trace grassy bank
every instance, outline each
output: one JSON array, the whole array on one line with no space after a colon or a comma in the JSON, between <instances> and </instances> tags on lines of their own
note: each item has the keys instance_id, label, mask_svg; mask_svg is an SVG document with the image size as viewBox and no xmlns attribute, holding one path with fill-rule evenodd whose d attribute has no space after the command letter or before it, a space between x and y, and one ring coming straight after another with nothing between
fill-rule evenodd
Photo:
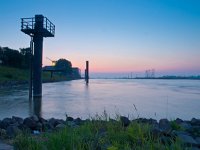
<instances>
[{"instance_id":1,"label":"grassy bank","mask_svg":"<svg viewBox=\"0 0 200 150\"><path fill-rule=\"evenodd\" d=\"M29 70L20 69L16 68L1 66L0 67L0 84L4 84L8 83L12 84L12 82L15 83L24 83L28 82L29 78ZM50 72L43 72L42 74L43 82L50 82L57 81L68 80L72 80L69 78L67 78L58 74L54 74L52 79L51 76Z\"/></svg>"},{"instance_id":2,"label":"grassy bank","mask_svg":"<svg viewBox=\"0 0 200 150\"><path fill-rule=\"evenodd\" d=\"M67 124L63 129L49 133L43 133L45 134L31 136L27 134L22 134L16 137L14 144L16 149L23 150L83 150L141 150L159 150L163 149L170 150L170 149L177 150L183 150L183 145L179 140L171 141L167 145L167 143L163 144L162 140L158 137L155 137L151 132L152 126L148 124L141 123L135 122L131 122L128 127L123 127L120 121L112 121L96 120L94 121L89 121L80 126L71 127Z\"/></svg>"}]
</instances>

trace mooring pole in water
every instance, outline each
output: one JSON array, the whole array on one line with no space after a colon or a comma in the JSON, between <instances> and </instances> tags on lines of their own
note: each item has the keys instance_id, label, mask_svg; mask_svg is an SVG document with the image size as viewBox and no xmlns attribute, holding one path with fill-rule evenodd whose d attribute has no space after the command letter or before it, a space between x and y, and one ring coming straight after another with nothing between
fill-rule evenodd
<instances>
[{"instance_id":1,"label":"mooring pole in water","mask_svg":"<svg viewBox=\"0 0 200 150\"><path fill-rule=\"evenodd\" d=\"M48 20L47 18L42 15L35 15L35 17L31 18L21 18L21 31L30 36L33 37L34 47L33 49L33 43L32 46L34 54L32 60L33 58L33 65L32 63L33 71L31 72L31 76L33 73L33 77L30 78L30 87L29 92L30 92L29 96L32 97L32 86L33 88L33 97L41 97L42 95L42 62L43 44L43 37L54 37L55 33L55 25ZM33 87L32 85L33 83Z\"/></svg>"},{"instance_id":2,"label":"mooring pole in water","mask_svg":"<svg viewBox=\"0 0 200 150\"><path fill-rule=\"evenodd\" d=\"M86 61L86 65L85 74L85 79L87 85L89 82L89 61Z\"/></svg>"},{"instance_id":3,"label":"mooring pole in water","mask_svg":"<svg viewBox=\"0 0 200 150\"><path fill-rule=\"evenodd\" d=\"M42 62L43 44L43 34L42 36L43 25L44 17L41 15L36 15L35 18L35 30L39 32L38 33L34 35L33 39L34 41L34 49L33 66L33 96L38 97L42 96Z\"/></svg>"},{"instance_id":4,"label":"mooring pole in water","mask_svg":"<svg viewBox=\"0 0 200 150\"><path fill-rule=\"evenodd\" d=\"M29 68L30 66L29 80L29 98L32 98L32 86L33 80L32 82L33 78L33 39L31 36L30 46L30 50L29 55L30 62L29 66L30 64Z\"/></svg>"}]
</instances>

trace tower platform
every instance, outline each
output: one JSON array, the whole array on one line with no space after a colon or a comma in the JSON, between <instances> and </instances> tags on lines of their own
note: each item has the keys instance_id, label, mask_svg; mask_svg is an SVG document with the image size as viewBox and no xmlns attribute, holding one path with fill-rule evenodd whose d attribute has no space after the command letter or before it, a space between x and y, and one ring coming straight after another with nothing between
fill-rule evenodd
<instances>
[{"instance_id":1,"label":"tower platform","mask_svg":"<svg viewBox=\"0 0 200 150\"><path fill-rule=\"evenodd\" d=\"M45 17L41 15L40 18L42 18L41 23L43 24L41 29L38 31L39 30L34 28L36 28L36 24L35 17L29 18L21 18L21 31L28 35L33 36L36 34L42 34L43 37L54 37L55 35L55 26L50 20Z\"/></svg>"}]
</instances>

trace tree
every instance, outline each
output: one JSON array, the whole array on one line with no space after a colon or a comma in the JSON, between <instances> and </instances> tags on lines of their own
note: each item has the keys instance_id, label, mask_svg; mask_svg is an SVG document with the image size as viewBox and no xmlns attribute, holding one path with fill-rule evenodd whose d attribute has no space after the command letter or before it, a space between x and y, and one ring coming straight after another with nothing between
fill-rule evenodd
<instances>
[{"instance_id":1,"label":"tree","mask_svg":"<svg viewBox=\"0 0 200 150\"><path fill-rule=\"evenodd\" d=\"M22 54L20 54L18 50L14 50L7 47L3 47L2 49L1 47L1 60L3 65L7 66L16 67L20 68L21 66L22 61L23 57Z\"/></svg>"},{"instance_id":2,"label":"tree","mask_svg":"<svg viewBox=\"0 0 200 150\"><path fill-rule=\"evenodd\" d=\"M31 51L30 47L26 48L20 48L20 52L23 56L22 65L21 63L22 66L21 67L25 69L28 69L30 66L31 57L32 53L31 55Z\"/></svg>"},{"instance_id":3,"label":"tree","mask_svg":"<svg viewBox=\"0 0 200 150\"><path fill-rule=\"evenodd\" d=\"M63 70L64 73L68 74L72 74L72 66L71 62L65 59L60 59L56 62L55 67L55 68L59 70Z\"/></svg>"}]
</instances>

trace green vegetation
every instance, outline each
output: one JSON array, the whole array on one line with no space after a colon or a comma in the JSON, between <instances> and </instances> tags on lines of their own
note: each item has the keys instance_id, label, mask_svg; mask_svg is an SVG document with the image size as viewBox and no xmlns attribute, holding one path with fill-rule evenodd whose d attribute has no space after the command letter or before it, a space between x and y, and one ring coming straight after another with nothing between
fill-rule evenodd
<instances>
[{"instance_id":1,"label":"green vegetation","mask_svg":"<svg viewBox=\"0 0 200 150\"><path fill-rule=\"evenodd\" d=\"M173 130L185 130L177 123L175 122L177 121L171 121L170 123Z\"/></svg>"},{"instance_id":2,"label":"green vegetation","mask_svg":"<svg viewBox=\"0 0 200 150\"><path fill-rule=\"evenodd\" d=\"M173 149L174 150L179 150L183 149L181 142L177 140L175 141L171 141L170 144L163 144L159 137L154 137L151 131L152 125L135 122L132 122L127 128L123 127L121 121L115 121L111 120L109 121L98 119L99 120L86 121L83 125L72 127L68 125L63 129L55 131L51 133L44 133L40 135L33 135L31 136L27 134L22 134L16 137L14 144L16 149L25 150L85 150L93 150L97 149L108 150L130 150L134 149L139 150L143 149L154 150L166 149L167 150Z\"/></svg>"},{"instance_id":3,"label":"green vegetation","mask_svg":"<svg viewBox=\"0 0 200 150\"><path fill-rule=\"evenodd\" d=\"M2 83L8 81L28 81L29 72L30 71L26 70L15 68L10 67L0 66L0 83Z\"/></svg>"},{"instance_id":4,"label":"green vegetation","mask_svg":"<svg viewBox=\"0 0 200 150\"><path fill-rule=\"evenodd\" d=\"M12 67L24 69L28 69L30 65L30 59L31 57L30 48L21 48L20 50L16 50L6 47L0 47L0 65Z\"/></svg>"},{"instance_id":5,"label":"green vegetation","mask_svg":"<svg viewBox=\"0 0 200 150\"><path fill-rule=\"evenodd\" d=\"M0 84L6 83L8 82L12 84L12 82L17 82L21 83L21 82L25 83L28 82L29 78L29 70L25 69L14 68L12 67L0 66ZM67 78L59 74L54 74L52 79L51 76L50 72L43 72L43 82L48 82L57 81L68 80L66 79L70 80L70 78Z\"/></svg>"},{"instance_id":6,"label":"green vegetation","mask_svg":"<svg viewBox=\"0 0 200 150\"><path fill-rule=\"evenodd\" d=\"M55 68L59 70L64 70L62 72L65 74L71 75L72 73L72 66L71 62L65 59L58 59L60 60L56 61Z\"/></svg>"},{"instance_id":7,"label":"green vegetation","mask_svg":"<svg viewBox=\"0 0 200 150\"><path fill-rule=\"evenodd\" d=\"M6 47L0 47L0 84L4 85L13 85L17 84L26 83L29 81L29 71L31 59L31 53L30 48L22 48L18 50L16 50ZM72 80L73 76L72 75L72 66L71 62L65 59L59 59L56 63L55 69L62 70L58 73L53 73L53 77L51 79L51 73L49 72L43 72L42 77L43 75L43 82L63 81L66 80Z\"/></svg>"}]
</instances>

